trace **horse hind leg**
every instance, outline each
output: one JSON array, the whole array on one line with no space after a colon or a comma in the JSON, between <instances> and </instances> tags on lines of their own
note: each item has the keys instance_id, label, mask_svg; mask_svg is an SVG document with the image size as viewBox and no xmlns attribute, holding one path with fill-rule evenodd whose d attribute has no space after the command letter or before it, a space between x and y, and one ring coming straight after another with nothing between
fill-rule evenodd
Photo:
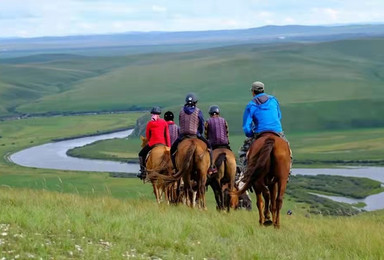
<instances>
[{"instance_id":1,"label":"horse hind leg","mask_svg":"<svg viewBox=\"0 0 384 260\"><path fill-rule=\"evenodd\" d=\"M160 195L159 190L156 184L157 183L153 183L153 190L157 203L160 204Z\"/></svg>"},{"instance_id":2,"label":"horse hind leg","mask_svg":"<svg viewBox=\"0 0 384 260\"><path fill-rule=\"evenodd\" d=\"M262 193L260 192L256 192L256 197L257 199L256 204L258 209L259 215L259 224L262 225L263 225L265 220L263 212L264 203L263 202Z\"/></svg>"},{"instance_id":3,"label":"horse hind leg","mask_svg":"<svg viewBox=\"0 0 384 260\"><path fill-rule=\"evenodd\" d=\"M275 209L276 207L276 213L274 221L274 224L275 228L279 228L280 226L280 211L282 207L284 194L285 192L287 181L287 179L283 179L285 180L279 180L278 185L278 192L276 200L276 204Z\"/></svg>"},{"instance_id":4,"label":"horse hind leg","mask_svg":"<svg viewBox=\"0 0 384 260\"><path fill-rule=\"evenodd\" d=\"M264 191L263 194L265 204L264 207L264 219L265 217L264 225L268 226L272 224L273 224L273 220L272 222L270 215L270 211L271 195L269 191Z\"/></svg>"},{"instance_id":5,"label":"horse hind leg","mask_svg":"<svg viewBox=\"0 0 384 260\"><path fill-rule=\"evenodd\" d=\"M218 210L222 210L224 208L223 205L223 198L220 185L218 184L216 180L212 180L212 182L211 187L214 193L215 198L216 202L216 209Z\"/></svg>"}]
</instances>

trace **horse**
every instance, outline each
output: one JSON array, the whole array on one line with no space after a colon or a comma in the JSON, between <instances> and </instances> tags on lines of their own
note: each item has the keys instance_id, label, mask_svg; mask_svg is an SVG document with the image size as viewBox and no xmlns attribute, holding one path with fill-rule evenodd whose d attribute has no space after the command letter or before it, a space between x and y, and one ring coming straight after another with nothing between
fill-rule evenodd
<instances>
[{"instance_id":1,"label":"horse","mask_svg":"<svg viewBox=\"0 0 384 260\"><path fill-rule=\"evenodd\" d=\"M179 170L173 175L169 176L153 173L152 178L160 180L167 184L176 182L178 183L178 187L177 191L179 192L177 202L184 200L185 204L193 208L196 206L196 200L198 203L198 207L206 210L205 191L205 186L206 186L208 170L210 163L209 151L207 145L201 140L194 136L189 136L182 140L178 145L175 160L176 168Z\"/></svg>"},{"instance_id":2,"label":"horse","mask_svg":"<svg viewBox=\"0 0 384 260\"><path fill-rule=\"evenodd\" d=\"M146 164L147 178L143 181L147 180L151 181L153 187L153 191L157 202L160 203L162 199L163 193L168 203L173 200L174 195L173 193L173 189L172 185L167 185L159 179L150 178L155 173L165 175L169 175L173 172L173 167L170 155L170 148L164 145L160 144L152 148L147 157ZM141 146L143 147L147 145L148 141L145 137L141 136L142 144Z\"/></svg>"},{"instance_id":3,"label":"horse","mask_svg":"<svg viewBox=\"0 0 384 260\"><path fill-rule=\"evenodd\" d=\"M213 150L212 154L213 160L217 169L217 173L213 174L208 177L207 185L210 185L214 193L217 206L217 210L223 210L226 208L228 212L230 208L229 193L230 192L234 191L235 180L236 172L236 160L235 156L231 150L223 147L224 148L218 148Z\"/></svg>"},{"instance_id":4,"label":"horse","mask_svg":"<svg viewBox=\"0 0 384 260\"><path fill-rule=\"evenodd\" d=\"M273 224L275 228L280 228L280 211L282 207L283 199L289 175L290 167L291 163L290 150L288 143L276 134L271 132L265 132L260 135L260 137L253 142L248 152L247 157L248 164L243 181L245 184L241 190L231 193L231 205L236 206L238 202L238 196L247 190L252 187L256 193L258 212L259 210L259 225L266 225ZM272 220L269 219L269 212L272 212Z\"/></svg>"},{"instance_id":5,"label":"horse","mask_svg":"<svg viewBox=\"0 0 384 260\"><path fill-rule=\"evenodd\" d=\"M180 174L182 179L182 191L186 201L186 204L191 207L195 207L197 199L199 208L206 209L205 192L205 186L206 186L208 170L210 163L209 151L207 145L201 140L195 137L190 137L183 140L179 143L175 159L176 167L180 171L176 174Z\"/></svg>"}]
</instances>

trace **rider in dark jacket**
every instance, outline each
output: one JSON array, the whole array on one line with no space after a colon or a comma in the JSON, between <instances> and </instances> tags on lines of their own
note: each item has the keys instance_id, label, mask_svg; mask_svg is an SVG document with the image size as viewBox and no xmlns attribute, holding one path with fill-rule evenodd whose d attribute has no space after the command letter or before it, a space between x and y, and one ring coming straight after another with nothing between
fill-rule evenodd
<instances>
[{"instance_id":1,"label":"rider in dark jacket","mask_svg":"<svg viewBox=\"0 0 384 260\"><path fill-rule=\"evenodd\" d=\"M212 146L213 150L220 147L224 147L230 149L229 145L228 130L228 126L227 122L224 118L220 116L220 110L218 106L214 105L209 107L209 111L210 117L205 123L205 130L204 132L206 137Z\"/></svg>"},{"instance_id":2,"label":"rider in dark jacket","mask_svg":"<svg viewBox=\"0 0 384 260\"><path fill-rule=\"evenodd\" d=\"M179 126L173 121L174 119L174 115L171 111L167 111L166 113L165 111L164 118L165 120L168 124L169 131L170 137L171 145L175 142L179 135Z\"/></svg>"},{"instance_id":3,"label":"rider in dark jacket","mask_svg":"<svg viewBox=\"0 0 384 260\"><path fill-rule=\"evenodd\" d=\"M212 148L209 142L202 136L204 128L204 120L202 111L198 108L196 106L198 100L196 95L192 93L188 93L186 97L185 102L186 102L183 108L181 108L179 115L179 121L180 133L178 138L173 144L171 148L171 156L173 164L176 169L175 158L175 153L177 149L178 144L183 140L185 136L195 136L206 143L210 151L210 159L211 165L208 171L210 174L217 172L216 168L212 164Z\"/></svg>"}]
</instances>

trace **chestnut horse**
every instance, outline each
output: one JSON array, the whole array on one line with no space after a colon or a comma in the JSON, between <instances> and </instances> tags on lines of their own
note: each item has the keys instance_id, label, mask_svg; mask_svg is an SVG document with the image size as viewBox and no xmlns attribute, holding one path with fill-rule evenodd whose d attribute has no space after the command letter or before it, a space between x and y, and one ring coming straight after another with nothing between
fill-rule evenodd
<instances>
[{"instance_id":1,"label":"chestnut horse","mask_svg":"<svg viewBox=\"0 0 384 260\"><path fill-rule=\"evenodd\" d=\"M183 139L178 145L178 146L175 158L176 167L178 171L175 175L169 176L154 173L151 178L158 180L160 180L166 184L177 182L179 186L178 189L179 194L178 197L177 202L179 202L183 199L188 206L194 208L197 200L198 202L198 207L206 210L205 192L205 188L207 180L207 174L210 163L209 151L207 145L201 140L194 136Z\"/></svg>"},{"instance_id":2,"label":"chestnut horse","mask_svg":"<svg viewBox=\"0 0 384 260\"><path fill-rule=\"evenodd\" d=\"M235 180L236 170L236 160L235 156L231 150L227 148L218 148L213 151L213 160L217 169L217 173L210 176L208 176L208 180L207 185L210 185L214 193L217 205L217 210L223 210L226 208L229 212L229 192L234 191Z\"/></svg>"},{"instance_id":3,"label":"chestnut horse","mask_svg":"<svg viewBox=\"0 0 384 260\"><path fill-rule=\"evenodd\" d=\"M280 225L280 211L282 207L283 199L289 175L291 161L289 145L284 139L273 133L269 132L265 132L260 135L260 137L253 142L248 152L247 157L248 164L243 181L245 184L243 188L236 192L231 192L231 204L235 206L238 201L238 196L243 193L248 189L252 187L256 193L258 212L259 210L259 221L260 225L273 224L277 229ZM272 214L272 223L269 219L269 209ZM263 196L265 201L265 207L263 204Z\"/></svg>"},{"instance_id":4,"label":"chestnut horse","mask_svg":"<svg viewBox=\"0 0 384 260\"><path fill-rule=\"evenodd\" d=\"M173 167L170 155L170 148L164 145L157 145L152 148L147 158L146 163L146 167L147 175L146 179L151 181L153 187L153 191L157 202L160 203L164 193L165 197L165 201L166 199L168 204L172 199L173 192L172 185L165 185L165 183L160 180L156 179L152 179L151 177L155 172L159 174L165 175L169 175L172 173ZM147 139L141 136L142 144L143 148L147 143Z\"/></svg>"},{"instance_id":5,"label":"chestnut horse","mask_svg":"<svg viewBox=\"0 0 384 260\"><path fill-rule=\"evenodd\" d=\"M185 197L187 205L193 208L197 199L199 208L206 209L205 193L205 189L207 178L207 174L210 163L209 151L207 145L201 140L195 137L191 137L183 140L179 143L175 159L176 167L180 171L176 174L180 174L183 182L183 194Z\"/></svg>"}]
</instances>

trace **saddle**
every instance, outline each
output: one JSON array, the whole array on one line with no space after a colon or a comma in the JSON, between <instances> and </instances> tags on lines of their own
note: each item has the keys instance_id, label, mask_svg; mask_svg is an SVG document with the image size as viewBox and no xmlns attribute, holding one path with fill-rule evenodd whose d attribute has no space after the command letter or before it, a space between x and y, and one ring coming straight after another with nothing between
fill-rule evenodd
<instances>
[{"instance_id":1,"label":"saddle","mask_svg":"<svg viewBox=\"0 0 384 260\"><path fill-rule=\"evenodd\" d=\"M229 145L212 145L212 150L223 148L228 149L232 151Z\"/></svg>"},{"instance_id":2,"label":"saddle","mask_svg":"<svg viewBox=\"0 0 384 260\"><path fill-rule=\"evenodd\" d=\"M277 132L273 131L263 131L259 133L256 133L254 136L254 138L257 139L263 135L264 134L268 133L273 134L281 138L283 137Z\"/></svg>"},{"instance_id":3,"label":"saddle","mask_svg":"<svg viewBox=\"0 0 384 260\"><path fill-rule=\"evenodd\" d=\"M146 163L151 153L154 148L160 146L164 146L166 150L166 151L170 151L170 147L167 146L163 144L155 144L147 154L145 159L145 163Z\"/></svg>"}]
</instances>

